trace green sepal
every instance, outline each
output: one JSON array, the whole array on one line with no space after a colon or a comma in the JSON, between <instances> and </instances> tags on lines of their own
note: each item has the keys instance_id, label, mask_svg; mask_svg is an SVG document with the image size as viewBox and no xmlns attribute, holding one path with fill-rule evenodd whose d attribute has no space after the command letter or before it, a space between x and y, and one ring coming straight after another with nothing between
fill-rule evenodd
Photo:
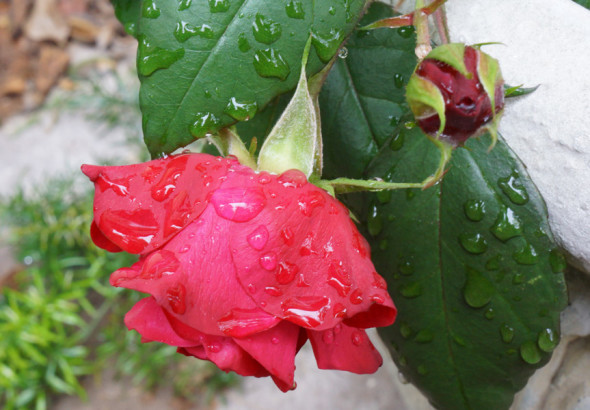
<instances>
[{"instance_id":1,"label":"green sepal","mask_svg":"<svg viewBox=\"0 0 590 410\"><path fill-rule=\"evenodd\" d=\"M297 169L301 171L308 177L313 174L316 155L316 147L319 139L316 109L308 87L305 69L311 41L308 41L303 57L300 78L295 92L290 102L273 128L261 148L258 160L258 169L280 174L290 169Z\"/></svg>"},{"instance_id":2,"label":"green sepal","mask_svg":"<svg viewBox=\"0 0 590 410\"><path fill-rule=\"evenodd\" d=\"M450 43L434 48L426 57L426 59L432 59L440 61L449 65L454 68L467 78L471 78L473 74L468 71L464 61L465 45L461 43Z\"/></svg>"},{"instance_id":3,"label":"green sepal","mask_svg":"<svg viewBox=\"0 0 590 410\"><path fill-rule=\"evenodd\" d=\"M503 82L501 73L498 61L484 52L478 51L478 59L477 70L480 82L483 86L486 93L490 99L491 107L494 118L496 117L495 108L495 89L497 84Z\"/></svg>"},{"instance_id":4,"label":"green sepal","mask_svg":"<svg viewBox=\"0 0 590 410\"><path fill-rule=\"evenodd\" d=\"M410 78L406 90L406 95L407 101L414 116L418 119L430 116L435 112L438 114L440 123L438 134L441 135L446 125L445 106L444 97L436 85L429 80L421 77L415 73Z\"/></svg>"},{"instance_id":5,"label":"green sepal","mask_svg":"<svg viewBox=\"0 0 590 410\"><path fill-rule=\"evenodd\" d=\"M236 157L240 163L253 169L257 168L256 161L236 132L234 127L226 128L219 131L219 138L224 155L231 155Z\"/></svg>"}]
</instances>

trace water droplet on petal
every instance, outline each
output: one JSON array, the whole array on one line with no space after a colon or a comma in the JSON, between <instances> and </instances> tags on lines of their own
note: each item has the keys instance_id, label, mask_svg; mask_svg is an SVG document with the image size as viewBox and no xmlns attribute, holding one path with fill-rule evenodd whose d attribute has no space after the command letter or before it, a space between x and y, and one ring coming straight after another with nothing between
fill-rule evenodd
<instances>
[{"instance_id":1,"label":"water droplet on petal","mask_svg":"<svg viewBox=\"0 0 590 410\"><path fill-rule=\"evenodd\" d=\"M271 343L277 345L275 344L279 344L280 340L278 339L280 338L274 337L271 339Z\"/></svg>"},{"instance_id":2,"label":"water droplet on petal","mask_svg":"<svg viewBox=\"0 0 590 410\"><path fill-rule=\"evenodd\" d=\"M264 289L265 293L271 296L275 297L279 297L283 295L283 292L278 288L273 286L269 286Z\"/></svg>"},{"instance_id":3,"label":"water droplet on petal","mask_svg":"<svg viewBox=\"0 0 590 410\"><path fill-rule=\"evenodd\" d=\"M186 291L185 286L179 283L175 286L168 289L166 293L166 297L170 307L173 312L180 315L184 314L186 310L186 303L185 299L186 295Z\"/></svg>"},{"instance_id":4,"label":"water droplet on petal","mask_svg":"<svg viewBox=\"0 0 590 410\"><path fill-rule=\"evenodd\" d=\"M260 257L259 262L262 268L268 271L274 271L277 265L277 258L275 253L271 252Z\"/></svg>"},{"instance_id":5,"label":"water droplet on petal","mask_svg":"<svg viewBox=\"0 0 590 410\"><path fill-rule=\"evenodd\" d=\"M207 349L212 353L219 353L222 349L222 345L218 342L214 342L212 343L207 345Z\"/></svg>"},{"instance_id":6,"label":"water droplet on petal","mask_svg":"<svg viewBox=\"0 0 590 410\"><path fill-rule=\"evenodd\" d=\"M324 331L322 337L323 342L326 344L332 344L334 341L335 337L334 333L332 329L327 329L329 330Z\"/></svg>"},{"instance_id":7,"label":"water droplet on petal","mask_svg":"<svg viewBox=\"0 0 590 410\"><path fill-rule=\"evenodd\" d=\"M363 298L363 292L359 289L355 289L350 296L350 299L351 303L357 305L362 303L364 299Z\"/></svg>"},{"instance_id":8,"label":"water droplet on petal","mask_svg":"<svg viewBox=\"0 0 590 410\"><path fill-rule=\"evenodd\" d=\"M269 234L268 229L264 225L260 225L248 236L247 241L251 247L257 250L262 250L268 242Z\"/></svg>"},{"instance_id":9,"label":"water droplet on petal","mask_svg":"<svg viewBox=\"0 0 590 410\"><path fill-rule=\"evenodd\" d=\"M251 220L257 216L264 208L266 204L266 199L262 190L258 188L247 188L238 187L234 188L225 188L217 189L212 196L211 201L214 206L216 213L221 217L234 222L246 222Z\"/></svg>"},{"instance_id":10,"label":"water droplet on petal","mask_svg":"<svg viewBox=\"0 0 590 410\"><path fill-rule=\"evenodd\" d=\"M306 216L312 216L313 211L317 208L323 208L326 203L326 199L324 193L318 190L311 190L302 194L298 199L298 206L301 213Z\"/></svg>"},{"instance_id":11,"label":"water droplet on petal","mask_svg":"<svg viewBox=\"0 0 590 410\"><path fill-rule=\"evenodd\" d=\"M189 156L185 155L175 157L168 162L164 171L158 182L153 185L151 189L151 195L154 200L161 202L167 199L176 189L176 180L182 175L185 170Z\"/></svg>"},{"instance_id":12,"label":"water droplet on petal","mask_svg":"<svg viewBox=\"0 0 590 410\"><path fill-rule=\"evenodd\" d=\"M307 179L304 173L296 169L292 169L284 172L279 176L278 181L283 187L288 188L298 188L302 187L308 183Z\"/></svg>"},{"instance_id":13,"label":"water droplet on petal","mask_svg":"<svg viewBox=\"0 0 590 410\"><path fill-rule=\"evenodd\" d=\"M337 290L338 294L343 297L347 296L350 292L352 283L350 275L344 267L341 261L337 263L334 261L330 263L328 270L328 284Z\"/></svg>"},{"instance_id":14,"label":"water droplet on petal","mask_svg":"<svg viewBox=\"0 0 590 410\"><path fill-rule=\"evenodd\" d=\"M247 309L235 308L218 321L218 328L226 335L232 337L244 337L261 332L269 329L276 325L280 320L279 318L272 316L257 308L253 309Z\"/></svg>"},{"instance_id":15,"label":"water droplet on petal","mask_svg":"<svg viewBox=\"0 0 590 410\"><path fill-rule=\"evenodd\" d=\"M352 332L351 336L351 340L352 344L356 346L360 346L362 343L364 338L362 333L360 331L356 330Z\"/></svg>"},{"instance_id":16,"label":"water droplet on petal","mask_svg":"<svg viewBox=\"0 0 590 410\"><path fill-rule=\"evenodd\" d=\"M320 296L301 296L287 299L281 303L284 319L288 320L302 327L311 328L319 326L323 322L326 313L330 306L330 300L328 297Z\"/></svg>"},{"instance_id":17,"label":"water droplet on petal","mask_svg":"<svg viewBox=\"0 0 590 410\"><path fill-rule=\"evenodd\" d=\"M292 246L294 242L294 234L291 228L287 227L286 227L281 230L280 235L283 240L284 244L288 246Z\"/></svg>"},{"instance_id":18,"label":"water droplet on petal","mask_svg":"<svg viewBox=\"0 0 590 410\"><path fill-rule=\"evenodd\" d=\"M282 261L279 263L279 267L276 275L276 279L279 284L285 285L291 283L295 278L299 270L298 266L292 263Z\"/></svg>"}]
</instances>

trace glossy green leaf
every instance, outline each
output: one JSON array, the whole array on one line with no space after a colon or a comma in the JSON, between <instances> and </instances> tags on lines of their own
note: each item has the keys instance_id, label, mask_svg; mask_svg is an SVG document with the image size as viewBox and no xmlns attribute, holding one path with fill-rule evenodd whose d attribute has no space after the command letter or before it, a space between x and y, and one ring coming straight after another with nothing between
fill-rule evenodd
<instances>
[{"instance_id":1,"label":"glossy green leaf","mask_svg":"<svg viewBox=\"0 0 590 410\"><path fill-rule=\"evenodd\" d=\"M390 292L399 310L397 323L380 331L400 369L439 409L506 409L533 372L547 361L559 338L559 313L567 304L562 270L564 265L549 230L544 204L522 165L502 139L490 154L488 136L467 143L467 148L456 149L448 172L442 182L428 190L405 190L367 195L350 201L368 233L376 268L388 280ZM376 177L395 182L420 182L436 169L439 158L437 149L418 129L404 123L412 118L403 102L403 89L395 89L396 74L411 73L415 62L412 45L404 45L397 31L382 29L362 38L355 37L347 44L348 56L336 64L322 93L322 115L327 174ZM370 9L382 18L387 16L382 5L376 4ZM390 118L400 118L391 124Z\"/></svg>"},{"instance_id":2,"label":"glossy green leaf","mask_svg":"<svg viewBox=\"0 0 590 410\"><path fill-rule=\"evenodd\" d=\"M588 9L590 9L590 0L572 0L575 2Z\"/></svg>"},{"instance_id":3,"label":"glossy green leaf","mask_svg":"<svg viewBox=\"0 0 590 410\"><path fill-rule=\"evenodd\" d=\"M140 97L145 142L153 155L170 152L212 132L238 121L250 118L276 96L294 88L299 77L301 58L306 41L312 35L313 51L308 66L308 74L316 73L337 51L341 43L353 29L365 5L365 0L326 0L319 2L311 0L270 1L258 0L142 0L135 32L139 43L137 64L141 82ZM115 0L115 4L124 23L133 22L133 13L136 9L129 1Z\"/></svg>"},{"instance_id":4,"label":"glossy green leaf","mask_svg":"<svg viewBox=\"0 0 590 410\"><path fill-rule=\"evenodd\" d=\"M135 37L136 37L137 33L137 24L138 24L141 12L141 1L133 0L110 0L114 7L116 16L121 23L122 23L124 28L127 33Z\"/></svg>"}]
</instances>

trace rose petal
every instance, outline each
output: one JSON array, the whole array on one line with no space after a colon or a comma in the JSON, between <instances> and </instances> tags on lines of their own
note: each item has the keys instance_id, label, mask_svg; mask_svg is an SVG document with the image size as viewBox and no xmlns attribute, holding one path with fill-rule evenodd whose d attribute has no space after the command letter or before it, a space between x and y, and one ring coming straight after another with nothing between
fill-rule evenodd
<instances>
[{"instance_id":1,"label":"rose petal","mask_svg":"<svg viewBox=\"0 0 590 410\"><path fill-rule=\"evenodd\" d=\"M330 329L322 331L307 331L314 353L319 369L327 369L344 370L359 374L369 374L373 373L381 366L383 361L379 353L372 344L365 331L360 329L343 325L337 325L334 329Z\"/></svg>"},{"instance_id":2,"label":"rose petal","mask_svg":"<svg viewBox=\"0 0 590 410\"><path fill-rule=\"evenodd\" d=\"M109 246L103 237L118 247L130 253L145 254L163 245L180 230L197 218L206 207L209 194L218 188L227 173L229 167L238 161L202 154L192 154L172 157L129 166L106 167L83 165L81 170L95 183L94 215L95 231L93 238L99 247Z\"/></svg>"},{"instance_id":3,"label":"rose petal","mask_svg":"<svg viewBox=\"0 0 590 410\"><path fill-rule=\"evenodd\" d=\"M157 303L153 297L148 297L137 302L131 310L125 315L125 323L128 328L135 330L143 336L146 340L159 342L174 346L185 347L195 346L201 343L196 339L186 339L180 336L174 331L162 309Z\"/></svg>"},{"instance_id":4,"label":"rose petal","mask_svg":"<svg viewBox=\"0 0 590 410\"><path fill-rule=\"evenodd\" d=\"M227 190L255 185L264 196L266 204L248 223L235 223L228 232L232 258L237 268L237 275L244 289L248 289L253 300L266 312L304 327L319 330L331 328L343 320L371 310L371 314L365 314L357 319L359 326L368 327L389 325L394 322L396 310L381 279L377 280L367 243L350 219L346 208L323 190L307 182L304 175L298 171L292 170L278 176L262 174L254 178L250 169L240 168L229 174L222 187ZM371 308L378 304L382 308Z\"/></svg>"},{"instance_id":5,"label":"rose petal","mask_svg":"<svg viewBox=\"0 0 590 410\"><path fill-rule=\"evenodd\" d=\"M270 374L277 385L282 391L292 390L294 384L295 358L300 329L296 325L284 321L275 327L269 330L241 339L234 339L235 343L241 347L263 366Z\"/></svg>"},{"instance_id":6,"label":"rose petal","mask_svg":"<svg viewBox=\"0 0 590 410\"><path fill-rule=\"evenodd\" d=\"M112 274L111 281L113 285L137 290L152 295L160 305L172 315L189 326L207 334L220 336L225 335L241 337L267 330L278 324L281 320L259 308L253 301L238 281L227 242L227 236L235 224L228 220L218 217L213 206L208 206L198 220L190 224L160 249L142 258L130 268L120 269Z\"/></svg>"}]
</instances>

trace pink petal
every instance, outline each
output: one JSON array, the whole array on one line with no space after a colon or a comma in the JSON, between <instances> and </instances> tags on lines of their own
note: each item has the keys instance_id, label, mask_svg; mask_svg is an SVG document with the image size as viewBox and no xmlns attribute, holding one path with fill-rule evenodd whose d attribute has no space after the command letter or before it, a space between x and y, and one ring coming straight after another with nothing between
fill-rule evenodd
<instances>
[{"instance_id":1,"label":"pink petal","mask_svg":"<svg viewBox=\"0 0 590 410\"><path fill-rule=\"evenodd\" d=\"M210 335L243 337L270 329L279 323L280 319L266 312L255 304L237 279L236 272L227 242L227 237L235 223L218 216L213 206L208 206L197 220L191 223L161 248L143 257L130 268L119 269L111 275L111 284L148 293L171 315L192 328Z\"/></svg>"},{"instance_id":2,"label":"pink petal","mask_svg":"<svg viewBox=\"0 0 590 410\"><path fill-rule=\"evenodd\" d=\"M316 359L319 369L327 369L344 370L359 374L369 374L373 373L381 366L383 361L378 351L374 347L365 332L366 331L344 325L338 325L333 329L329 329L322 331L307 331Z\"/></svg>"},{"instance_id":3,"label":"pink petal","mask_svg":"<svg viewBox=\"0 0 590 410\"><path fill-rule=\"evenodd\" d=\"M278 325L269 330L241 339L235 338L234 342L241 347L257 361L268 371L279 388L283 391L292 390L294 385L295 358L300 329L295 325L291 323L283 321Z\"/></svg>"},{"instance_id":4,"label":"pink petal","mask_svg":"<svg viewBox=\"0 0 590 410\"><path fill-rule=\"evenodd\" d=\"M180 230L197 218L207 205L208 195L219 187L228 170L236 161L203 154L181 155L134 165L110 167L83 165L82 170L95 185L94 216L95 227L93 237L98 246L109 249L108 240L114 244L111 248L117 247L130 253L145 254L163 245Z\"/></svg>"},{"instance_id":5,"label":"pink petal","mask_svg":"<svg viewBox=\"0 0 590 410\"><path fill-rule=\"evenodd\" d=\"M360 327L389 326L395 319L396 310L387 292L384 280L375 273L367 243L350 219L347 209L325 191L307 182L303 174L292 169L280 176L265 174L254 176L250 169L242 167L229 174L222 186L223 190L242 189L256 190L265 200L265 205L246 223L234 223L228 232L232 256L240 282L258 305L268 313L307 328L318 330L332 328L343 320L355 317Z\"/></svg>"},{"instance_id":6,"label":"pink petal","mask_svg":"<svg viewBox=\"0 0 590 410\"><path fill-rule=\"evenodd\" d=\"M174 346L185 347L195 346L201 343L197 340L193 339L186 339L178 335L173 329L161 308L157 303L153 297L148 297L137 302L131 310L125 315L125 323L128 328L135 330L143 336L146 340L159 342Z\"/></svg>"}]
</instances>

